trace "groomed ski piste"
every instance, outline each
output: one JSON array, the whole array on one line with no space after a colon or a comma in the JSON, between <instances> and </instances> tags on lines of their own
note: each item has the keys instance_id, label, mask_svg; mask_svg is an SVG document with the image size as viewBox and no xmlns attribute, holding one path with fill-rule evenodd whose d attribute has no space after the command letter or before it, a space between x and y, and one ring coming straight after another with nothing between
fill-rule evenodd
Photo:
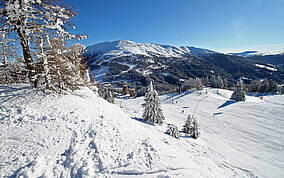
<instances>
[{"instance_id":1,"label":"groomed ski piste","mask_svg":"<svg viewBox=\"0 0 284 178\"><path fill-rule=\"evenodd\" d=\"M258 95L250 94L244 102L233 102L229 100L233 91L207 88L201 91L189 91L185 93L160 96L166 123L177 125L180 131L189 113L194 114L199 124L200 137L196 140L181 132L181 139L176 139L166 134L167 125L153 125L143 122L142 116L143 110L144 97L124 99L116 99L115 104L111 104L99 97L95 92L88 88L83 88L71 94L66 95L48 94L25 85L1 85L0 91L0 177L139 177L268 177L281 178L284 172L284 95L265 95L262 100ZM195 112L194 111L198 102L199 103Z\"/></svg>"}]
</instances>

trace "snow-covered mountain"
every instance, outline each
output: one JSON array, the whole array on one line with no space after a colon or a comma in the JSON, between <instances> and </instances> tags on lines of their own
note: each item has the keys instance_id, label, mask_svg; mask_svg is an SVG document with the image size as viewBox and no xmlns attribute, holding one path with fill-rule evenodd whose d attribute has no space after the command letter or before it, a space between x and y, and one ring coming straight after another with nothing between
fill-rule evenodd
<instances>
[{"instance_id":1,"label":"snow-covered mountain","mask_svg":"<svg viewBox=\"0 0 284 178\"><path fill-rule=\"evenodd\" d=\"M129 99L119 99L115 101L116 105L108 103L89 88L83 88L72 94L66 95L48 94L25 85L0 85L0 177L25 177L29 178L40 177L52 178L57 177L67 178L72 177L144 177L219 177L270 177L279 178L283 176L284 159L283 155L284 131L283 113L284 95L266 96L262 99L256 96L246 96L246 102L229 102L231 91L206 88L207 92L203 91L160 96L162 107L165 117L165 122L177 125L180 131L188 115L193 113L196 104L200 99L205 98L199 105L195 114L199 124L201 136L196 140L181 132L181 139L176 139L164 133L167 128L165 123L163 126L146 124L141 118L143 98ZM172 100L177 101L172 105Z\"/></svg>"},{"instance_id":2,"label":"snow-covered mountain","mask_svg":"<svg viewBox=\"0 0 284 178\"><path fill-rule=\"evenodd\" d=\"M192 47L183 46L179 47L167 45L163 45L150 43L137 43L132 41L126 40L120 40L118 41L108 42L104 42L100 43L87 47L87 52L91 54L102 54L105 56L117 56L117 57L133 55L155 56L168 57L181 57L185 55L193 55L200 56L208 54L217 53L215 52L210 50Z\"/></svg>"},{"instance_id":3,"label":"snow-covered mountain","mask_svg":"<svg viewBox=\"0 0 284 178\"><path fill-rule=\"evenodd\" d=\"M257 51L243 51L245 52L235 53L230 53L228 54L241 56L245 57L260 56L264 56L275 55L279 55L284 54L284 52L273 52Z\"/></svg>"},{"instance_id":4,"label":"snow-covered mountain","mask_svg":"<svg viewBox=\"0 0 284 178\"><path fill-rule=\"evenodd\" d=\"M245 77L248 79L261 79L266 78L275 80L280 83L284 83L284 55L264 56L254 55L256 56L243 57L245 55L256 53L254 50L243 54L243 56L237 55L219 53L206 49L183 46L179 47L168 45L164 45L148 43L140 43L124 40L119 41L107 42L100 43L87 47L86 55L88 63L91 69L91 73L97 81L105 82L109 82L116 86L120 86L122 82L127 82L130 87L138 88L144 91L143 87L147 85L150 80L154 80L164 90L172 90L181 84L179 79L186 79L190 77L203 77L215 75L216 76L222 76L228 79L230 85L241 77ZM259 67L261 66L269 66L267 67ZM273 70L268 69L273 68Z\"/></svg>"}]
</instances>

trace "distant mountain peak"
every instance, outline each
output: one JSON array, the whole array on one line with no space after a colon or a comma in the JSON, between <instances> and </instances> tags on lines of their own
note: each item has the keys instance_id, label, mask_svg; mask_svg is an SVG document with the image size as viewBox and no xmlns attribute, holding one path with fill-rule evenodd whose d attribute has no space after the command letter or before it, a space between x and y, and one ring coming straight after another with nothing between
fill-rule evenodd
<instances>
[{"instance_id":1,"label":"distant mountain peak","mask_svg":"<svg viewBox=\"0 0 284 178\"><path fill-rule=\"evenodd\" d=\"M273 55L284 54L280 52L268 52L262 51L248 50L250 51L246 51L237 53L230 53L228 54L235 55L246 57L257 56L262 56Z\"/></svg>"},{"instance_id":2,"label":"distant mountain peak","mask_svg":"<svg viewBox=\"0 0 284 178\"><path fill-rule=\"evenodd\" d=\"M170 45L165 45L150 43L138 43L128 40L118 40L116 41L110 42L106 42L98 43L88 47L87 48L88 53L93 54L101 54L107 56L127 56L136 55L153 56L174 57L181 57L185 55L191 55L200 56L208 54L217 53L215 52L207 49L203 49L194 47L183 46L179 47Z\"/></svg>"}]
</instances>

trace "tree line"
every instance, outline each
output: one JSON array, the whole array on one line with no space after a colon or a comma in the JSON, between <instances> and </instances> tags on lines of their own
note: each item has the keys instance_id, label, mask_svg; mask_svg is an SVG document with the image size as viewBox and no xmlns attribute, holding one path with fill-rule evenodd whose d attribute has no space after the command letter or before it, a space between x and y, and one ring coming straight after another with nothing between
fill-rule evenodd
<instances>
[{"instance_id":1,"label":"tree line","mask_svg":"<svg viewBox=\"0 0 284 178\"><path fill-rule=\"evenodd\" d=\"M180 88L182 92L183 91L190 89L202 90L205 87L209 87L216 88L233 90L237 87L236 85L241 85L237 83L235 84L234 83L230 84L229 83L227 78L223 78L219 76L212 75L209 79L208 75L207 77L199 78L188 78L190 79L184 81ZM276 93L284 93L284 86L279 84L275 81L271 79L263 78L265 79L259 80L261 79L255 80L251 80L247 82L247 85L242 79L242 87L244 91L248 93L253 92L267 93L271 92Z\"/></svg>"}]
</instances>

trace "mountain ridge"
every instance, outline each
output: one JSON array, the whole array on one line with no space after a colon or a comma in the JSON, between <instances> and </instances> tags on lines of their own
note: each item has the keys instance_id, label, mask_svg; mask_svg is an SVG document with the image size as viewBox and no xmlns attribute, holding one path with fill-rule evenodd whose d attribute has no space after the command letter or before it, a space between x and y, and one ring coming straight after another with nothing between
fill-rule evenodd
<instances>
[{"instance_id":1,"label":"mountain ridge","mask_svg":"<svg viewBox=\"0 0 284 178\"><path fill-rule=\"evenodd\" d=\"M250 51L245 51L237 53L228 53L228 54L241 56L246 57L259 56L263 56L278 55L283 55L284 53L284 52L275 52L263 51L249 50Z\"/></svg>"},{"instance_id":2,"label":"mountain ridge","mask_svg":"<svg viewBox=\"0 0 284 178\"><path fill-rule=\"evenodd\" d=\"M151 81L155 81L155 85L158 85L161 91L172 90L182 84L180 81L181 79L196 78L219 76L223 78L227 78L230 87L240 78L247 78L249 80L261 79L265 78L272 79L280 83L284 83L284 55L266 56L243 56L221 53L205 49L193 47L179 47L168 45L164 45L149 43L136 43L132 41L124 40L100 43L87 47L86 56L87 62L96 81L112 83L113 85L121 87L122 83L128 83L130 87L139 88L144 87Z\"/></svg>"},{"instance_id":3,"label":"mountain ridge","mask_svg":"<svg viewBox=\"0 0 284 178\"><path fill-rule=\"evenodd\" d=\"M181 57L184 55L192 55L201 56L207 54L217 53L217 52L206 49L198 48L191 46L180 46L166 45L151 43L138 43L128 40L116 40L118 41L107 42L103 42L92 45L87 47L87 52L90 53L94 53L98 54L103 53L106 55L117 55L119 56L132 54L137 55L143 55L147 56L156 55L166 57Z\"/></svg>"},{"instance_id":4,"label":"mountain ridge","mask_svg":"<svg viewBox=\"0 0 284 178\"><path fill-rule=\"evenodd\" d=\"M166 57L182 57L179 55L184 54L189 54L197 56L202 56L208 54L212 54L219 53L223 54L236 55L245 57L254 56L280 55L284 55L284 51L273 52L271 51L246 50L241 52L218 52L213 50L191 46L185 46L167 45L156 43L148 43L136 42L129 40L114 40L116 41L111 41L101 42L91 45L87 47L87 52L90 53L107 53L113 50L123 50L127 53L139 54L142 55L149 56L148 52L151 54L159 54ZM134 51L133 48L137 48ZM164 52L170 52L167 54ZM116 53L110 53L113 55ZM170 50L168 51L165 50Z\"/></svg>"}]
</instances>

